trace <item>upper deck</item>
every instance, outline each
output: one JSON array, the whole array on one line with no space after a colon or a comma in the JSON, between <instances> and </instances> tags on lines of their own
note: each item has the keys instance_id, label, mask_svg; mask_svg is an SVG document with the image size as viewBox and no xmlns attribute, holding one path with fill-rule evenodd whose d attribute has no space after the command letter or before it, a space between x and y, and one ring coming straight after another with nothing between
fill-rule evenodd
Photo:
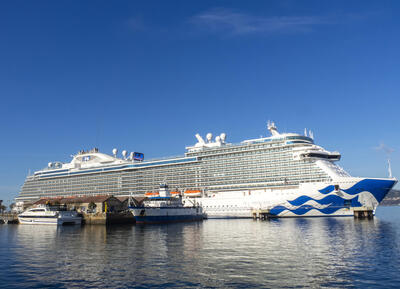
<instances>
[{"instance_id":1,"label":"upper deck","mask_svg":"<svg viewBox=\"0 0 400 289\"><path fill-rule=\"evenodd\" d=\"M272 136L245 140L239 143L227 143L225 133L212 141L212 135L207 135L207 142L203 141L201 137L197 137L198 143L193 146L187 148L185 155L159 159L143 160L143 153L140 160L130 157L126 151L122 151L122 157L117 156L117 150L113 150L113 155L102 154L96 149L88 151L82 151L72 157L71 163L49 163L48 167L35 173L27 178L21 190L21 199L34 199L44 196L50 196L112 194L119 195L140 194L156 190L158 183L167 182L174 190L181 191L191 190L202 191L211 191L266 188L289 186L296 186L302 183L313 182L324 182L337 178L348 177L348 174L333 162L341 158L339 152L330 152L315 144L311 134L278 133L274 125L269 125Z\"/></svg>"},{"instance_id":2,"label":"upper deck","mask_svg":"<svg viewBox=\"0 0 400 289\"><path fill-rule=\"evenodd\" d=\"M257 138L245 140L239 143L226 143L226 133L217 136L213 142L211 133L207 134L207 142L203 140L199 134L195 134L198 141L195 145L186 147L187 151L184 155L172 157L143 160L143 153L141 160L134 159L134 152L128 158L126 150L122 152L122 158L117 157L117 150L113 148L113 155L109 155L99 152L97 148L87 151L81 151L73 157L70 163L50 162L47 167L34 173L30 178L39 178L69 176L84 174L88 174L150 167L172 165L194 162L198 161L199 157L203 157L218 154L233 154L239 151L243 151L259 149L258 145L263 144L267 147L282 146L295 146L298 148L295 157L310 158L323 158L331 160L339 160L341 155L337 152L330 153L315 145L311 131L309 136L292 133L279 133L274 123L269 123L268 127L271 133L270 137ZM304 154L298 154L299 150L305 152Z\"/></svg>"}]
</instances>

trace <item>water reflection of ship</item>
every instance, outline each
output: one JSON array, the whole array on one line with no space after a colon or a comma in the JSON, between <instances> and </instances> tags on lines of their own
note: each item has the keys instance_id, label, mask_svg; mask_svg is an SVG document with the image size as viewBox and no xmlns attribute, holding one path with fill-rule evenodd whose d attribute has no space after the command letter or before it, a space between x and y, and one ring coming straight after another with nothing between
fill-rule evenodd
<instances>
[{"instance_id":1,"label":"water reflection of ship","mask_svg":"<svg viewBox=\"0 0 400 289\"><path fill-rule=\"evenodd\" d=\"M132 258L131 271L135 273L135 277L136 285L143 284L150 287L157 284L161 279L167 282L168 279L185 280L194 273L190 272L197 267L199 255L204 246L204 242L202 236L203 226L202 222L192 222L188 223L171 223L166 225L160 224L149 226L135 226L134 237L130 242L130 258ZM157 276L157 279L149 278L149 269L152 276Z\"/></svg>"},{"instance_id":2,"label":"water reflection of ship","mask_svg":"<svg viewBox=\"0 0 400 289\"><path fill-rule=\"evenodd\" d=\"M198 264L198 268L212 268L213 276L223 276L233 283L254 285L261 284L271 288L280 287L339 287L352 286L352 279L347 279L349 272L354 272L355 264L366 264L359 270L364 270L375 266L373 262L366 262L366 256L373 256L378 252L391 251L387 247L387 236L393 237L390 242L396 242L395 230L387 223L376 220L356 220L344 218L316 219L281 219L268 222L259 222L254 225L245 220L234 222L222 220L218 222L204 222L202 235L204 243L208 245L208 250L201 252L203 262ZM254 270L254 268L268 268L268 270ZM204 238L204 236L219 236L216 238ZM239 261L243 263L239 266L235 263Z\"/></svg>"},{"instance_id":3,"label":"water reflection of ship","mask_svg":"<svg viewBox=\"0 0 400 289\"><path fill-rule=\"evenodd\" d=\"M35 287L47 287L51 284L60 284L57 282L66 282L70 287L78 286L81 280L101 280L102 276L102 272L109 269L110 263L106 258L111 257L103 252L107 252L107 235L105 226L70 226L64 227L54 226L39 225L35 226L15 226L16 248L14 253L16 261L19 266L15 269L17 274L21 276L29 276L29 283L41 285Z\"/></svg>"},{"instance_id":4,"label":"water reflection of ship","mask_svg":"<svg viewBox=\"0 0 400 289\"><path fill-rule=\"evenodd\" d=\"M131 226L109 227L97 226L75 227L21 226L10 227L16 242L13 248L18 264L17 273L34 278L35 284L63 286L60 282L67 282L72 286L83 285L78 282L89 282L92 287L157 286L172 284L177 286L208 287L249 287L296 287L353 287L355 278L350 275L354 273L358 276L378 274L373 271L380 264L387 267L381 260L368 261L371 256L389 256L398 257L398 249L390 244L398 244L398 231L392 224L379 218L372 220L357 220L344 218L278 219L267 222L256 222L249 220L207 220L202 222L147 226ZM55 280L54 275L60 276Z\"/></svg>"}]
</instances>

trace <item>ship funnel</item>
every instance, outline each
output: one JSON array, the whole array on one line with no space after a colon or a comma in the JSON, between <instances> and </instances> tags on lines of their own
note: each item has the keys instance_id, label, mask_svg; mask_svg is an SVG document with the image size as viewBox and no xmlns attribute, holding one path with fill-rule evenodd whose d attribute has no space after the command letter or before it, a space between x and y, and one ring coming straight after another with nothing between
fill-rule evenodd
<instances>
[{"instance_id":1,"label":"ship funnel","mask_svg":"<svg viewBox=\"0 0 400 289\"><path fill-rule=\"evenodd\" d=\"M134 157L134 152L131 152L129 158L132 162Z\"/></svg>"}]
</instances>

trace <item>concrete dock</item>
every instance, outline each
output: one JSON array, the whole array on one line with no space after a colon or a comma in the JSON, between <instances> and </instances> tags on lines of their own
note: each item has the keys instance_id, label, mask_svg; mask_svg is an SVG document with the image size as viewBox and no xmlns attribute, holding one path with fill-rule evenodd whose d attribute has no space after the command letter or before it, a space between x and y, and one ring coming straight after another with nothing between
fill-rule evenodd
<instances>
[{"instance_id":1,"label":"concrete dock","mask_svg":"<svg viewBox=\"0 0 400 289\"><path fill-rule=\"evenodd\" d=\"M18 224L18 215L13 213L0 213L0 224Z\"/></svg>"},{"instance_id":2,"label":"concrete dock","mask_svg":"<svg viewBox=\"0 0 400 289\"><path fill-rule=\"evenodd\" d=\"M102 212L104 213L86 214L82 214L82 222L83 224L92 225L104 225L125 224L133 224L135 223L135 219L131 212L107 213Z\"/></svg>"},{"instance_id":3,"label":"concrete dock","mask_svg":"<svg viewBox=\"0 0 400 289\"><path fill-rule=\"evenodd\" d=\"M367 218L368 219L372 219L374 217L374 213L372 208L360 207L358 207L353 209L354 213L354 218L363 219Z\"/></svg>"},{"instance_id":4,"label":"concrete dock","mask_svg":"<svg viewBox=\"0 0 400 289\"><path fill-rule=\"evenodd\" d=\"M266 220L268 217L269 213L269 209L253 209L252 212L252 216L254 220L260 219L261 220Z\"/></svg>"}]
</instances>

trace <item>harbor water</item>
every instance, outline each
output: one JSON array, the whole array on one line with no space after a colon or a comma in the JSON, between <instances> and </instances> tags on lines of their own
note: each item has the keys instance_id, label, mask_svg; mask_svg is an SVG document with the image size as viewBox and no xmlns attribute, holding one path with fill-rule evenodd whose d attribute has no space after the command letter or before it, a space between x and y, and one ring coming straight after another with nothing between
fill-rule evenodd
<instances>
[{"instance_id":1,"label":"harbor water","mask_svg":"<svg viewBox=\"0 0 400 289\"><path fill-rule=\"evenodd\" d=\"M250 219L206 220L202 222L141 226L69 226L61 227L41 225L0 225L0 287L11 288L175 288L304 288L398 288L400 283L400 207L379 207L374 220L360 220L349 217L335 218L297 218L254 221Z\"/></svg>"}]
</instances>

